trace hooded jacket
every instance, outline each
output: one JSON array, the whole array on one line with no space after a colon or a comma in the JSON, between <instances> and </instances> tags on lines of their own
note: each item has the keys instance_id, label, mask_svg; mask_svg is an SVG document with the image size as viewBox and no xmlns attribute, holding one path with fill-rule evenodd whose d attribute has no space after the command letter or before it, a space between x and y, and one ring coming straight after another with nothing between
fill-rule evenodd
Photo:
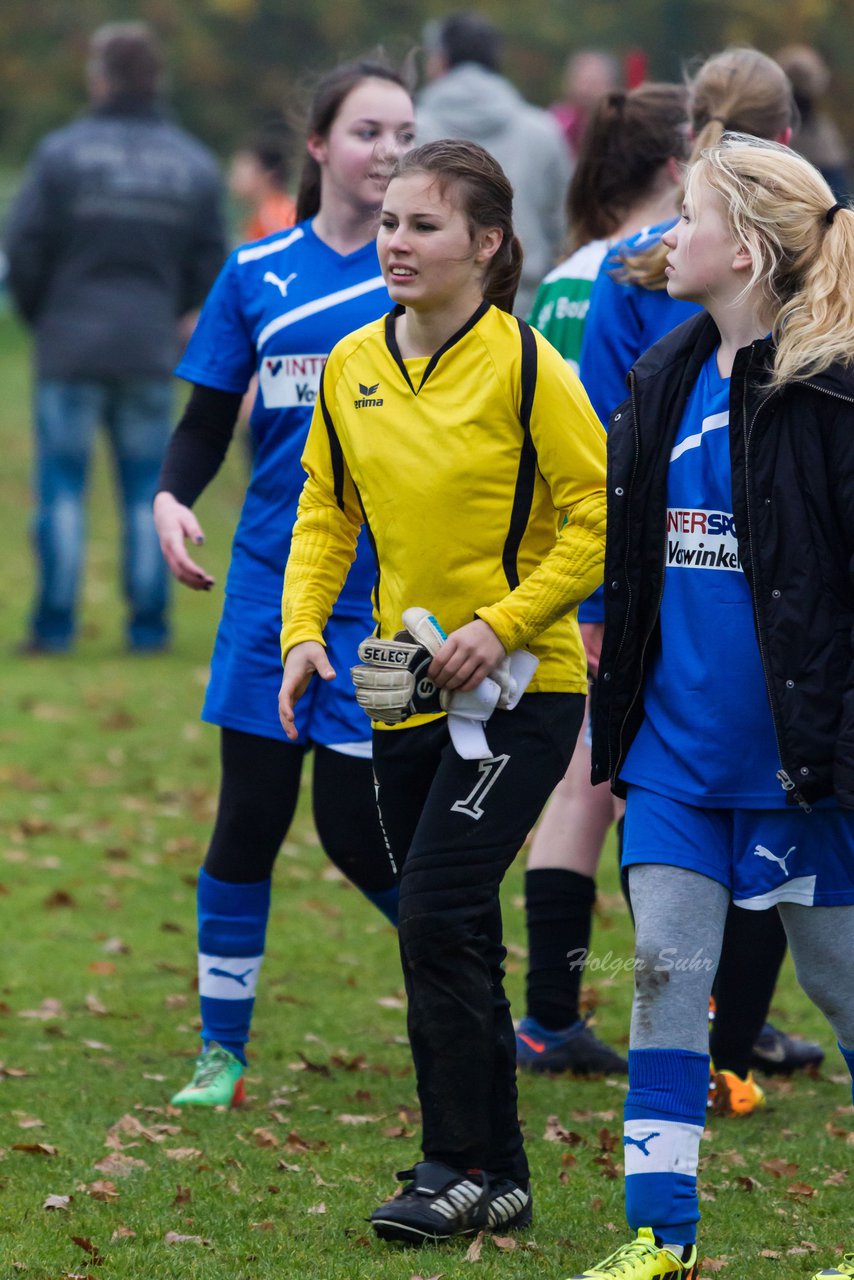
<instances>
[{"instance_id":1,"label":"hooded jacket","mask_svg":"<svg viewBox=\"0 0 854 1280\"><path fill-rule=\"evenodd\" d=\"M514 189L514 225L524 251L522 278L515 305L516 314L523 317L529 313L539 283L561 256L565 232L565 202L571 171L569 151L555 120L546 112L528 104L507 79L477 63L461 63L425 87L419 98L417 113L417 137L420 144L447 137L477 141L500 163Z\"/></svg>"},{"instance_id":2,"label":"hooded jacket","mask_svg":"<svg viewBox=\"0 0 854 1280\"><path fill-rule=\"evenodd\" d=\"M779 781L790 803L806 806L831 794L846 808L854 806L854 372L839 365L773 392L767 386L775 349L768 338L738 352L730 383L730 444L734 514L740 557L753 599L755 627L779 750ZM605 633L599 671L593 742L593 782L610 779L617 794L626 794L619 773L644 715L644 677L660 642L659 612L664 584L668 469L671 448L691 389L721 337L709 315L702 312L659 341L636 364L629 375L630 397L612 415L608 438L608 513L605 576Z\"/></svg>"}]
</instances>

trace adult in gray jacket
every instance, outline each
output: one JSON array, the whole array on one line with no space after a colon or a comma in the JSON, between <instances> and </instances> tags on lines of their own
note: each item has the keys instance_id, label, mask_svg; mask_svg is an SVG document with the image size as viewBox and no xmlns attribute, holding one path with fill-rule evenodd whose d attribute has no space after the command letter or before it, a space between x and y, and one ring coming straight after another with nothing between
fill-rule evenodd
<instances>
[{"instance_id":1,"label":"adult in gray jacket","mask_svg":"<svg viewBox=\"0 0 854 1280\"><path fill-rule=\"evenodd\" d=\"M514 223L525 254L522 275L515 306L517 314L527 317L540 281L559 258L564 247L566 194L571 171L569 151L556 122L548 113L528 104L517 90L499 71L502 46L502 35L488 19L478 13L457 13L426 27L424 37L428 55L426 70L429 81L417 100L417 137L419 144L444 137L464 138L478 142L498 160L514 187Z\"/></svg>"},{"instance_id":2,"label":"adult in gray jacket","mask_svg":"<svg viewBox=\"0 0 854 1280\"><path fill-rule=\"evenodd\" d=\"M9 286L17 307L35 334L36 542L40 579L26 650L61 653L72 646L84 543L84 499L93 438L99 421L106 427L114 458L124 517L123 562L125 590L129 605L128 642L131 649L153 651L168 644L168 578L150 513L160 465L170 431L173 369L177 358L179 321L202 303L226 253L219 172L211 153L167 118L160 101L162 59L154 33L143 23L121 23L100 28L91 39L87 72L91 110L78 120L46 136L37 149L11 213L8 231Z\"/></svg>"}]
</instances>

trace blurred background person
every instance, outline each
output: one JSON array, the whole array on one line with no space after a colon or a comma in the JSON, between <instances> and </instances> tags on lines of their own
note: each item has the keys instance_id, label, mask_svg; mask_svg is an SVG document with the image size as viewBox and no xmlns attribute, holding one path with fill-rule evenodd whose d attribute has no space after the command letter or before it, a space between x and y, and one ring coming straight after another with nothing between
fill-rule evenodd
<instances>
[{"instance_id":1,"label":"blurred background person","mask_svg":"<svg viewBox=\"0 0 854 1280\"><path fill-rule=\"evenodd\" d=\"M36 546L40 582L24 650L35 653L65 652L73 645L84 551L84 503L94 435L99 423L106 429L114 460L123 518L123 582L129 608L127 639L130 650L152 652L168 645L168 576L160 554L150 508L171 425L172 373L179 347L179 321L201 304L225 257L222 186L215 158L202 145L168 119L161 99L163 64L158 40L150 27L137 22L108 24L92 35L87 68L90 111L80 119L48 135L37 148L10 216L8 231L9 288L18 309L35 334Z\"/></svg>"},{"instance_id":2,"label":"blurred background person","mask_svg":"<svg viewBox=\"0 0 854 1280\"><path fill-rule=\"evenodd\" d=\"M566 62L563 79L563 100L552 105L550 111L557 121L564 135L573 158L577 155L585 131L594 109L605 95L620 88L621 76L618 60L611 54L601 50L587 49L572 54Z\"/></svg>"},{"instance_id":3,"label":"blurred background person","mask_svg":"<svg viewBox=\"0 0 854 1280\"><path fill-rule=\"evenodd\" d=\"M280 134L269 132L247 143L235 152L229 168L228 183L231 195L249 211L240 229L241 242L250 242L295 225L296 205L288 190L290 171L286 139Z\"/></svg>"},{"instance_id":4,"label":"blurred background person","mask_svg":"<svg viewBox=\"0 0 854 1280\"><path fill-rule=\"evenodd\" d=\"M427 84L417 100L418 142L423 143L446 137L478 141L500 164L514 188L514 222L525 256L514 310L520 316L528 315L538 283L560 255L565 237L565 198L571 171L569 157L557 123L545 112L528 104L514 86L500 74L503 38L492 22L480 13L462 12L428 24L424 32Z\"/></svg>"},{"instance_id":5,"label":"blurred background person","mask_svg":"<svg viewBox=\"0 0 854 1280\"><path fill-rule=\"evenodd\" d=\"M820 171L833 190L837 200L844 200L850 193L850 152L840 129L821 105L831 83L831 72L826 62L816 50L806 45L791 45L780 50L775 56L791 82L800 118L795 124L791 145Z\"/></svg>"}]
</instances>

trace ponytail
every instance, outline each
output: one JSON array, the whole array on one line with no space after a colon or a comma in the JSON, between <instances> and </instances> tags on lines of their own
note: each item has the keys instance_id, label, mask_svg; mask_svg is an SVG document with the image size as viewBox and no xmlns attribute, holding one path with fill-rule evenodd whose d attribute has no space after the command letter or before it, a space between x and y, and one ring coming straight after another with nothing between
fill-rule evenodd
<instances>
[{"instance_id":1,"label":"ponytail","mask_svg":"<svg viewBox=\"0 0 854 1280\"><path fill-rule=\"evenodd\" d=\"M483 291L485 300L505 311L512 314L515 299L521 276L523 261L523 249L516 234L511 234L510 238L503 240L499 249L489 263L483 283Z\"/></svg>"},{"instance_id":2,"label":"ponytail","mask_svg":"<svg viewBox=\"0 0 854 1280\"><path fill-rule=\"evenodd\" d=\"M708 59L688 82L690 120L694 138L688 165L694 165L706 150L719 144L726 131L748 134L769 140L776 140L794 120L794 107L791 85L778 63L757 50L750 48L730 48ZM655 291L666 289L665 269L668 248L659 242L643 253L624 257L618 279Z\"/></svg>"}]
</instances>

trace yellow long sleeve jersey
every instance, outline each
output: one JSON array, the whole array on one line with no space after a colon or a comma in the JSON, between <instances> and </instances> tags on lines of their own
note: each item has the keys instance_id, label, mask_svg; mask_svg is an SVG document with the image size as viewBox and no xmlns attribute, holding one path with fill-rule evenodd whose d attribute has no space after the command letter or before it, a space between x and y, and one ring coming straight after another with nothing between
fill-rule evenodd
<instances>
[{"instance_id":1,"label":"yellow long sleeve jersey","mask_svg":"<svg viewBox=\"0 0 854 1280\"><path fill-rule=\"evenodd\" d=\"M541 659L530 690L585 692L587 669L576 618L576 607L602 582L605 532L605 434L577 377L541 334L486 302L432 358L402 359L395 336L397 310L347 336L330 352L302 461L308 477L302 492L284 583L282 652L305 640L322 641L322 631L351 563L360 526L366 521L379 565L373 603L378 635L390 637L401 628L401 610L415 604L431 609L447 633L478 617L487 622L508 652L525 646Z\"/></svg>"}]
</instances>

